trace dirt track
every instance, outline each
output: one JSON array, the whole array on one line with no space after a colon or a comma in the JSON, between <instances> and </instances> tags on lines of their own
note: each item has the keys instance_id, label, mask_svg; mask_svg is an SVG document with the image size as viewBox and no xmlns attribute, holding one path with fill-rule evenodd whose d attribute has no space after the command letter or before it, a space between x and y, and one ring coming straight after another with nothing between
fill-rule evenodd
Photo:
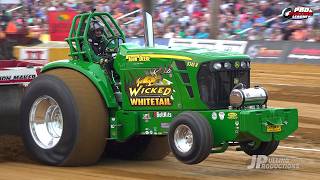
<instances>
[{"instance_id":1,"label":"dirt track","mask_svg":"<svg viewBox=\"0 0 320 180\"><path fill-rule=\"evenodd\" d=\"M97 165L89 167L71 168L50 167L39 165L29 160L24 151L19 137L15 136L0 136L0 179L98 179L206 179L270 179L274 178L281 179L319 179L320 173L320 85L320 66L302 65L288 65L254 64L252 72L252 85L260 83L270 91L270 100L268 105L278 107L297 107L299 110L299 130L285 141L281 142L280 146L275 155L285 156L296 158L300 165L300 169L284 170L250 170L246 168L250 163L251 159L242 152L237 152L234 147L222 154L212 154L207 160L200 164L191 166L185 165L179 162L171 155L161 161L148 162L126 161L104 158Z\"/></svg>"}]
</instances>

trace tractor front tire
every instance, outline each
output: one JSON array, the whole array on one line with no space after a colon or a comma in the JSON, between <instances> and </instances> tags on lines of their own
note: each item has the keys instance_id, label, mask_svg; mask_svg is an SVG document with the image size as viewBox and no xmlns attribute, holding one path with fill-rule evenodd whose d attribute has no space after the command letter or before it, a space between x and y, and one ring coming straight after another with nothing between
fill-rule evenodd
<instances>
[{"instance_id":1,"label":"tractor front tire","mask_svg":"<svg viewBox=\"0 0 320 180\"><path fill-rule=\"evenodd\" d=\"M186 164L196 164L201 162L208 157L212 149L213 145L213 137L211 127L208 121L200 114L196 112L183 112L176 117L174 121L170 124L169 135L168 139L171 150L177 159Z\"/></svg>"},{"instance_id":2,"label":"tractor front tire","mask_svg":"<svg viewBox=\"0 0 320 180\"><path fill-rule=\"evenodd\" d=\"M108 131L108 116L106 106L99 92L89 79L82 74L74 70L61 68L48 71L42 74L30 83L23 98L21 108L21 123L23 139L27 152L36 160L48 165L61 166L77 166L90 165L97 162L104 150Z\"/></svg>"},{"instance_id":3,"label":"tractor front tire","mask_svg":"<svg viewBox=\"0 0 320 180\"><path fill-rule=\"evenodd\" d=\"M267 156L272 154L277 148L279 144L279 141L261 142L258 143L253 141L251 142L240 142L240 146L243 151L248 155L250 156L255 155L265 155Z\"/></svg>"},{"instance_id":4,"label":"tractor front tire","mask_svg":"<svg viewBox=\"0 0 320 180\"><path fill-rule=\"evenodd\" d=\"M135 136L124 142L107 142L109 143L106 149L106 156L110 157L123 159L130 160L138 160L147 161L160 160L166 157L170 152L169 145L168 146L167 136Z\"/></svg>"}]
</instances>

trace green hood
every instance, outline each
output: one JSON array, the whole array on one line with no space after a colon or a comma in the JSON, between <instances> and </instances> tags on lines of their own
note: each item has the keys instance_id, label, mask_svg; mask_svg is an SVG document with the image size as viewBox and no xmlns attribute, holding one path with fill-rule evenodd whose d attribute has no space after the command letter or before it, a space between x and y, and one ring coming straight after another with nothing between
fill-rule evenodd
<instances>
[{"instance_id":1,"label":"green hood","mask_svg":"<svg viewBox=\"0 0 320 180\"><path fill-rule=\"evenodd\" d=\"M124 56L130 55L143 54L147 54L168 55L167 58L171 55L173 59L178 56L185 57L192 61L201 63L204 62L215 60L219 61L224 60L238 60L249 59L249 56L240 53L230 52L213 51L208 49L204 49L192 47L170 47L166 46L146 47L138 46L134 44L125 43L127 44L122 44L120 47L120 54Z\"/></svg>"}]
</instances>

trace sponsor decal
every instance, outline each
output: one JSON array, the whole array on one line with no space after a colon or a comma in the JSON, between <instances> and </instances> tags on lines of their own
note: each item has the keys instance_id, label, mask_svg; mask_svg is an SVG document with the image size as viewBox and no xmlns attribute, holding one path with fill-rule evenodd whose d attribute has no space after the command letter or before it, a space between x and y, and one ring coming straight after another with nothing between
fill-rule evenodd
<instances>
[{"instance_id":1,"label":"sponsor decal","mask_svg":"<svg viewBox=\"0 0 320 180\"><path fill-rule=\"evenodd\" d=\"M158 133L158 129L159 128L155 127L153 129L154 134L157 135Z\"/></svg>"},{"instance_id":2,"label":"sponsor decal","mask_svg":"<svg viewBox=\"0 0 320 180\"><path fill-rule=\"evenodd\" d=\"M310 48L311 49L301 48L295 48L291 50L289 56L288 54L288 58L303 59L320 59L320 49Z\"/></svg>"},{"instance_id":3,"label":"sponsor decal","mask_svg":"<svg viewBox=\"0 0 320 180\"><path fill-rule=\"evenodd\" d=\"M67 21L71 19L71 16L68 14L65 13L61 14L57 17L59 21Z\"/></svg>"},{"instance_id":4,"label":"sponsor decal","mask_svg":"<svg viewBox=\"0 0 320 180\"><path fill-rule=\"evenodd\" d=\"M154 117L157 118L171 118L172 117L172 113L170 112L154 112Z\"/></svg>"},{"instance_id":5,"label":"sponsor decal","mask_svg":"<svg viewBox=\"0 0 320 180\"><path fill-rule=\"evenodd\" d=\"M47 60L48 58L48 50L46 49L34 49L30 48L26 49L22 48L20 50L20 58L23 60Z\"/></svg>"},{"instance_id":6,"label":"sponsor decal","mask_svg":"<svg viewBox=\"0 0 320 180\"><path fill-rule=\"evenodd\" d=\"M165 59L169 59L184 60L192 60L192 58L184 56L172 55L156 54L135 54L133 55L126 55L126 60L130 62L141 62L150 61L151 58Z\"/></svg>"},{"instance_id":7,"label":"sponsor decal","mask_svg":"<svg viewBox=\"0 0 320 180\"><path fill-rule=\"evenodd\" d=\"M168 129L170 124L171 123L162 123L160 124L161 128Z\"/></svg>"},{"instance_id":8,"label":"sponsor decal","mask_svg":"<svg viewBox=\"0 0 320 180\"><path fill-rule=\"evenodd\" d=\"M147 135L151 132L149 132L149 128L145 128L144 134L148 134Z\"/></svg>"},{"instance_id":9,"label":"sponsor decal","mask_svg":"<svg viewBox=\"0 0 320 180\"><path fill-rule=\"evenodd\" d=\"M145 55L127 55L126 58L127 61L132 62L150 61L150 57Z\"/></svg>"},{"instance_id":10,"label":"sponsor decal","mask_svg":"<svg viewBox=\"0 0 320 180\"><path fill-rule=\"evenodd\" d=\"M37 76L33 74L27 74L25 75L14 75L4 76L0 76L0 81L7 81L22 80L26 80L33 79Z\"/></svg>"},{"instance_id":11,"label":"sponsor decal","mask_svg":"<svg viewBox=\"0 0 320 180\"><path fill-rule=\"evenodd\" d=\"M146 76L142 78L138 78L136 81L137 86L144 85L149 86L153 86L158 83L160 83L161 79L161 76L159 75L149 75L151 76Z\"/></svg>"},{"instance_id":12,"label":"sponsor decal","mask_svg":"<svg viewBox=\"0 0 320 180\"><path fill-rule=\"evenodd\" d=\"M273 59L277 59L282 56L283 51L281 50L275 49L271 49L267 47L265 47L261 45L254 45L250 47L249 48L247 52L249 56L250 55L253 58L262 58Z\"/></svg>"},{"instance_id":13,"label":"sponsor decal","mask_svg":"<svg viewBox=\"0 0 320 180\"><path fill-rule=\"evenodd\" d=\"M168 67L162 67L156 68L146 72L146 74L149 74L155 76L159 74L171 74L172 72L172 67L170 66Z\"/></svg>"},{"instance_id":14,"label":"sponsor decal","mask_svg":"<svg viewBox=\"0 0 320 180\"><path fill-rule=\"evenodd\" d=\"M13 84L20 83L29 82L37 76L37 69L33 68L15 68L10 69L2 69L1 72L0 79L0 83L6 83Z\"/></svg>"},{"instance_id":15,"label":"sponsor decal","mask_svg":"<svg viewBox=\"0 0 320 180\"><path fill-rule=\"evenodd\" d=\"M287 7L289 8L285 8L282 12L282 16L287 19L294 20L299 20L306 19L312 16L313 16L313 10L311 8L307 7L293 7L295 8Z\"/></svg>"},{"instance_id":16,"label":"sponsor decal","mask_svg":"<svg viewBox=\"0 0 320 180\"><path fill-rule=\"evenodd\" d=\"M143 114L143 118L142 119L146 120L150 120L151 118L149 113L145 114Z\"/></svg>"},{"instance_id":17,"label":"sponsor decal","mask_svg":"<svg viewBox=\"0 0 320 180\"><path fill-rule=\"evenodd\" d=\"M164 80L161 75L147 75L147 76L140 78L137 79L133 85L129 86L128 87L128 92L130 100L131 105L134 106L171 106L172 104L172 95L173 89L171 85L168 80Z\"/></svg>"},{"instance_id":18,"label":"sponsor decal","mask_svg":"<svg viewBox=\"0 0 320 180\"><path fill-rule=\"evenodd\" d=\"M213 112L212 115L212 119L215 120L219 117L218 116L216 112Z\"/></svg>"},{"instance_id":19,"label":"sponsor decal","mask_svg":"<svg viewBox=\"0 0 320 180\"><path fill-rule=\"evenodd\" d=\"M77 15L78 13L77 11L73 11L69 10L70 11L49 11L47 14L48 16L49 30L50 37L52 41L64 41L65 38L68 37L72 23L73 17Z\"/></svg>"},{"instance_id":20,"label":"sponsor decal","mask_svg":"<svg viewBox=\"0 0 320 180\"><path fill-rule=\"evenodd\" d=\"M235 120L233 119L238 119L238 114L234 112L230 112L229 114L228 112L228 119Z\"/></svg>"},{"instance_id":21,"label":"sponsor decal","mask_svg":"<svg viewBox=\"0 0 320 180\"><path fill-rule=\"evenodd\" d=\"M265 47L263 47L259 49L258 56L263 57L277 57L281 55L282 51L283 50L279 50L269 49Z\"/></svg>"},{"instance_id":22,"label":"sponsor decal","mask_svg":"<svg viewBox=\"0 0 320 180\"><path fill-rule=\"evenodd\" d=\"M224 112L219 112L219 115L218 113L220 120L224 120L225 114Z\"/></svg>"}]
</instances>

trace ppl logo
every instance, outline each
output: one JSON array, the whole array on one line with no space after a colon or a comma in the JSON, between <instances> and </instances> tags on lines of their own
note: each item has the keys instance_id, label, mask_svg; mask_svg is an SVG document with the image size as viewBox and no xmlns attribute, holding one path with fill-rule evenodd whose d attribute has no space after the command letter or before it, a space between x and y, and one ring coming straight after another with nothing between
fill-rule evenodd
<instances>
[{"instance_id":1,"label":"ppl logo","mask_svg":"<svg viewBox=\"0 0 320 180\"><path fill-rule=\"evenodd\" d=\"M71 18L70 15L66 14L61 14L58 16L58 20L61 21L67 21Z\"/></svg>"},{"instance_id":2,"label":"ppl logo","mask_svg":"<svg viewBox=\"0 0 320 180\"><path fill-rule=\"evenodd\" d=\"M296 7L294 8L285 8L282 12L282 16L287 19L295 20L299 20L306 19L312 16L313 16L313 12L311 8L307 7Z\"/></svg>"}]
</instances>

